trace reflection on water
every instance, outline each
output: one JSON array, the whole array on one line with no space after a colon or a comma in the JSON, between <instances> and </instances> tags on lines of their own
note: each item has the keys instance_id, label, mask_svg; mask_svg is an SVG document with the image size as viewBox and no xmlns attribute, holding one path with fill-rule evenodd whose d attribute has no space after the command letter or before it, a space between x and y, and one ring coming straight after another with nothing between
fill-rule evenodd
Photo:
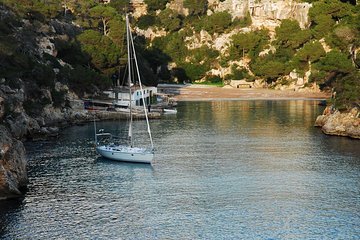
<instances>
[{"instance_id":1,"label":"reflection on water","mask_svg":"<svg viewBox=\"0 0 360 240\"><path fill-rule=\"evenodd\" d=\"M323 110L315 101L216 101L210 102L181 103L178 107L178 114L167 116L160 120L152 120L151 125L157 150L153 166L113 162L97 157L93 147L93 124L66 129L58 141L28 144L30 189L23 200L2 202L0 206L0 235L5 239L97 238L124 239L358 239L360 234L360 141L339 137L328 137L312 126L316 117ZM102 122L98 126L119 133L126 131L126 122ZM146 129L140 129L140 136L146 134ZM139 127L144 124L140 121L135 123Z\"/></svg>"}]
</instances>

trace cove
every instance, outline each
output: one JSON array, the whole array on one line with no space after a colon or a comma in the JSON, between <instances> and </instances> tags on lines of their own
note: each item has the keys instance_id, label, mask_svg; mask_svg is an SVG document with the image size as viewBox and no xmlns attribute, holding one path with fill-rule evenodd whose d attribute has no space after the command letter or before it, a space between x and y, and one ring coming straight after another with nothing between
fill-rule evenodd
<instances>
[{"instance_id":1,"label":"cove","mask_svg":"<svg viewBox=\"0 0 360 240\"><path fill-rule=\"evenodd\" d=\"M180 102L177 115L168 115L161 119L150 120L156 149L155 161L151 166L108 161L98 157L93 148L93 127L91 123L66 129L57 140L42 142L31 142L26 144L29 166L29 188L23 200L8 200L0 205L0 237L4 239L56 239L60 238L123 239L356 239L360 234L360 141L351 139L324 135L320 129L313 127L315 119L323 110L318 101L304 100L274 101L222 101ZM100 127L119 133L127 129L125 121L107 121L99 123Z\"/></svg>"}]
</instances>

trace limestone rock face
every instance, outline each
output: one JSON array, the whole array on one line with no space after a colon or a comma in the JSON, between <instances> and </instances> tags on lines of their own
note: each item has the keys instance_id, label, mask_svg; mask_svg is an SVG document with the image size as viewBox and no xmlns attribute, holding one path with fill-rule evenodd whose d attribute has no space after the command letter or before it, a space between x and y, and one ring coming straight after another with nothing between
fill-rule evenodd
<instances>
[{"instance_id":1,"label":"limestone rock face","mask_svg":"<svg viewBox=\"0 0 360 240\"><path fill-rule=\"evenodd\" d=\"M0 125L0 199L15 197L21 196L21 190L26 187L28 181L26 169L27 164L25 154L25 149L22 143L18 140L12 138L10 133L4 125Z\"/></svg>"},{"instance_id":2,"label":"limestone rock face","mask_svg":"<svg viewBox=\"0 0 360 240\"><path fill-rule=\"evenodd\" d=\"M308 12L312 5L308 3L301 3L290 1L262 1L257 4L254 3L249 5L251 16L261 19L265 20L270 19L276 20L291 19L298 20L300 27L305 28L308 24L309 21L308 16Z\"/></svg>"},{"instance_id":3,"label":"limestone rock face","mask_svg":"<svg viewBox=\"0 0 360 240\"><path fill-rule=\"evenodd\" d=\"M299 2L291 0L227 0L223 1L217 0L208 0L209 9L213 12L227 11L231 14L233 18L242 18L250 14L254 26L263 26L272 28L278 25L280 20L287 19L293 19L299 22L300 27L304 28L309 24L308 12L312 5L309 3ZM172 0L167 5L167 7L185 16L189 15L189 10L183 6L184 0ZM147 10L146 5L143 0L133 0L134 12L134 17L137 18L143 15L147 14Z\"/></svg>"},{"instance_id":4,"label":"limestone rock face","mask_svg":"<svg viewBox=\"0 0 360 240\"><path fill-rule=\"evenodd\" d=\"M226 0L222 2L218 0L210 0L209 5L213 7L217 11L227 11L235 18L244 18L249 12L254 24L265 26L269 25L270 26L274 24L273 20L274 21L278 21L284 19L293 19L297 20L302 28L306 27L309 21L308 16L308 12L312 5L308 3L302 3L290 0L261 0L257 1L253 0Z\"/></svg>"},{"instance_id":5,"label":"limestone rock face","mask_svg":"<svg viewBox=\"0 0 360 240\"><path fill-rule=\"evenodd\" d=\"M179 14L181 14L185 16L187 16L189 13L188 9L183 7L183 0L175 0L171 1L168 5L169 8L177 12L179 12Z\"/></svg>"},{"instance_id":6,"label":"limestone rock face","mask_svg":"<svg viewBox=\"0 0 360 240\"><path fill-rule=\"evenodd\" d=\"M323 115L318 116L315 122L315 126L321 127L323 132L330 135L346 136L360 139L360 110L354 107L350 112L346 113L341 113L338 111L333 111L332 107L328 107L324 110Z\"/></svg>"}]
</instances>

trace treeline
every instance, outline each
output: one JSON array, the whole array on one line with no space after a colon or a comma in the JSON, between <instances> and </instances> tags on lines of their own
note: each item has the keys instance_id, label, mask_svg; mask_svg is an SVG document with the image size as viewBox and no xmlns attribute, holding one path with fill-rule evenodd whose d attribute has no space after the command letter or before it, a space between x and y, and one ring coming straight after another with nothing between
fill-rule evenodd
<instances>
[{"instance_id":1,"label":"treeline","mask_svg":"<svg viewBox=\"0 0 360 240\"><path fill-rule=\"evenodd\" d=\"M203 79L208 82L220 84L227 79L246 79L250 81L263 78L270 86L276 80L286 84L285 76L292 72L296 72L298 76L303 77L311 71L308 84L317 83L322 89L332 89L337 92L336 105L341 108L349 108L353 104L360 104L360 8L353 2L330 0L312 1L313 6L309 11L310 23L307 29L301 29L297 21L284 19L276 29L274 38L265 28L254 31L242 31L242 28L251 26L251 16L233 19L229 12L215 12L209 5L207 0L183 0L183 7L189 11L187 16L167 7L171 0L143 0L147 6L147 14L137 19L131 19L133 25L145 30L151 28L166 31L166 35L152 40L139 36L135 39L148 83L156 84L157 80L182 82ZM124 17L125 13L131 11L133 6L126 0L111 0L109 4L92 0L1 0L1 4L15 12L17 17L2 19L0 29L2 35L0 51L0 68L7 78L32 76L44 85L51 76L60 81L69 82L79 89L86 90L91 85L104 86L111 86L111 75L120 78L124 70L126 55ZM14 29L23 24L22 18L34 23L49 23L54 19L76 24L80 31L66 39L55 38L54 43L58 52L57 56L48 56L46 61L34 60L29 51L24 50L24 44L14 37ZM225 33L229 33L235 29L239 33L232 35L226 52L218 52L210 42L201 46L191 47L194 38L198 38L205 32L214 39ZM69 65L59 66L59 73L53 73L50 69L49 61L55 63L58 58ZM224 68L230 68L232 73L224 76L210 74L212 68L220 70ZM239 60L248 63L246 68L238 65ZM20 74L19 68L24 69Z\"/></svg>"}]
</instances>

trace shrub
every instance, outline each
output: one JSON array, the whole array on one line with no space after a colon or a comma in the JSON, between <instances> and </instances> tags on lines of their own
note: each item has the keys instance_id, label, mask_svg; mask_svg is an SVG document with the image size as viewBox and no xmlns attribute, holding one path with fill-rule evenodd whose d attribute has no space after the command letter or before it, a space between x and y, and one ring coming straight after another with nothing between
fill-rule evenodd
<instances>
[{"instance_id":1,"label":"shrub","mask_svg":"<svg viewBox=\"0 0 360 240\"><path fill-rule=\"evenodd\" d=\"M253 78L249 75L247 70L246 69L241 67L237 67L236 65L232 65L231 68L231 74L225 76L225 79L228 80L243 80L241 79L253 80Z\"/></svg>"},{"instance_id":2,"label":"shrub","mask_svg":"<svg viewBox=\"0 0 360 240\"><path fill-rule=\"evenodd\" d=\"M209 69L205 66L200 64L184 63L180 66L182 66L186 73L186 74L191 81L199 80L204 77L206 73Z\"/></svg>"},{"instance_id":3,"label":"shrub","mask_svg":"<svg viewBox=\"0 0 360 240\"><path fill-rule=\"evenodd\" d=\"M147 9L150 11L162 10L165 9L166 5L169 1L170 0L144 0L144 1L147 5Z\"/></svg>"},{"instance_id":4,"label":"shrub","mask_svg":"<svg viewBox=\"0 0 360 240\"><path fill-rule=\"evenodd\" d=\"M251 26L252 22L250 13L248 12L247 12L246 16L242 18L237 18L233 20L232 26L235 27L245 28L246 27Z\"/></svg>"},{"instance_id":5,"label":"shrub","mask_svg":"<svg viewBox=\"0 0 360 240\"><path fill-rule=\"evenodd\" d=\"M210 76L206 76L205 80L205 84L207 84L221 86L223 85L223 81L221 77L212 75Z\"/></svg>"},{"instance_id":6,"label":"shrub","mask_svg":"<svg viewBox=\"0 0 360 240\"><path fill-rule=\"evenodd\" d=\"M189 9L190 15L202 15L206 13L208 6L208 1L206 0L184 0L183 3L183 5L184 7Z\"/></svg>"},{"instance_id":7,"label":"shrub","mask_svg":"<svg viewBox=\"0 0 360 240\"><path fill-rule=\"evenodd\" d=\"M144 15L142 16L138 19L137 26L141 29L145 30L149 28L151 26L155 25L156 21L156 17L155 17L151 15Z\"/></svg>"},{"instance_id":8,"label":"shrub","mask_svg":"<svg viewBox=\"0 0 360 240\"><path fill-rule=\"evenodd\" d=\"M353 107L353 105L360 107L360 74L359 72L355 72L347 76L338 80L337 81L335 85L336 96L335 101L335 106L340 109L349 109Z\"/></svg>"},{"instance_id":9,"label":"shrub","mask_svg":"<svg viewBox=\"0 0 360 240\"><path fill-rule=\"evenodd\" d=\"M216 33L220 34L224 32L228 29L232 22L232 17L230 13L223 11L225 12L217 12L209 16L204 16L201 20L200 24L201 28L208 32L209 34L213 34Z\"/></svg>"},{"instance_id":10,"label":"shrub","mask_svg":"<svg viewBox=\"0 0 360 240\"><path fill-rule=\"evenodd\" d=\"M268 61L264 59L259 61L258 61L252 65L253 72L258 76L260 76L267 80L267 82L270 82L275 80L281 76L285 75L286 73L286 68L284 64L284 63L275 60L273 61Z\"/></svg>"},{"instance_id":11,"label":"shrub","mask_svg":"<svg viewBox=\"0 0 360 240\"><path fill-rule=\"evenodd\" d=\"M41 65L42 64L37 64L33 69L31 73L32 77L36 82L39 86L53 88L55 79L55 74L51 66Z\"/></svg>"},{"instance_id":12,"label":"shrub","mask_svg":"<svg viewBox=\"0 0 360 240\"><path fill-rule=\"evenodd\" d=\"M56 91L54 88L51 92L52 100L54 108L55 107L61 107L65 102L65 96L67 92L66 90Z\"/></svg>"},{"instance_id":13,"label":"shrub","mask_svg":"<svg viewBox=\"0 0 360 240\"><path fill-rule=\"evenodd\" d=\"M180 29L182 25L182 21L180 15L176 12L173 11L169 9L165 9L167 10L162 11L158 16L160 23L160 27L164 27L166 31L172 32L176 31Z\"/></svg>"}]
</instances>

